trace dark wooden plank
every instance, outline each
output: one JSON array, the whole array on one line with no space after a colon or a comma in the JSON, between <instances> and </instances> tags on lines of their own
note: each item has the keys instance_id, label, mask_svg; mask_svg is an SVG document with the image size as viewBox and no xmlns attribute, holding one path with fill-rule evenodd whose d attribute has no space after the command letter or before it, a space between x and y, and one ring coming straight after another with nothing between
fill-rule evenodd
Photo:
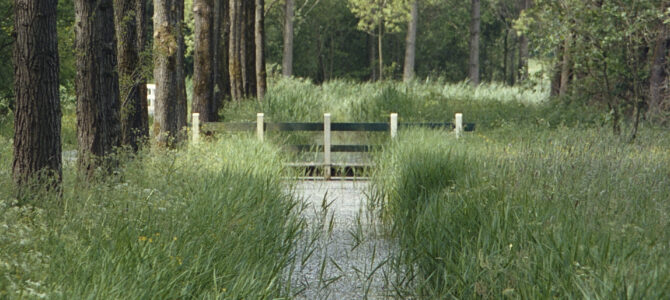
<instances>
[{"instance_id":1,"label":"dark wooden plank","mask_svg":"<svg viewBox=\"0 0 670 300\"><path fill-rule=\"evenodd\" d=\"M268 131L323 131L324 127L324 123L266 123L264 128Z\"/></svg>"},{"instance_id":2,"label":"dark wooden plank","mask_svg":"<svg viewBox=\"0 0 670 300\"><path fill-rule=\"evenodd\" d=\"M378 131L389 131L390 127L389 123L331 123L331 131Z\"/></svg>"},{"instance_id":3,"label":"dark wooden plank","mask_svg":"<svg viewBox=\"0 0 670 300\"><path fill-rule=\"evenodd\" d=\"M456 127L453 123L447 122L443 122L445 123L400 123L398 124L399 128L423 127L425 128L436 129L447 129L452 130ZM469 132L474 131L476 126L475 127L475 123L465 123L463 127L464 127L464 131Z\"/></svg>"}]
</instances>

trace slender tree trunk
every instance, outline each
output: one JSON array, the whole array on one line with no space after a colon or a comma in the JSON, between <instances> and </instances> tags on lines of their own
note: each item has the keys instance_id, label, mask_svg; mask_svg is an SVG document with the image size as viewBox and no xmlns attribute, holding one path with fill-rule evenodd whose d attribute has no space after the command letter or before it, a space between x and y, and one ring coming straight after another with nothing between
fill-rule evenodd
<instances>
[{"instance_id":1,"label":"slender tree trunk","mask_svg":"<svg viewBox=\"0 0 670 300\"><path fill-rule=\"evenodd\" d=\"M20 196L32 180L51 180L55 188L59 190L62 174L60 129L61 131L61 114L59 92L59 61L57 39L57 0L14 0L14 25L16 36L14 51L14 87L15 95L14 130L14 158L12 166L13 178Z\"/></svg>"},{"instance_id":2,"label":"slender tree trunk","mask_svg":"<svg viewBox=\"0 0 670 300\"><path fill-rule=\"evenodd\" d=\"M470 81L472 85L478 85L480 81L479 74L479 53L480 31L480 20L481 16L480 11L480 0L471 0L471 16L470 39L470 48L469 71L469 75Z\"/></svg>"},{"instance_id":3,"label":"slender tree trunk","mask_svg":"<svg viewBox=\"0 0 670 300\"><path fill-rule=\"evenodd\" d=\"M529 49L529 42L528 38L525 33L520 36L519 47L519 80L522 81L528 79L529 73L528 69ZM520 0L522 3L521 7L523 12L527 11L532 6L532 0Z\"/></svg>"},{"instance_id":4,"label":"slender tree trunk","mask_svg":"<svg viewBox=\"0 0 670 300\"><path fill-rule=\"evenodd\" d=\"M508 56L509 50L509 29L506 28L504 31L503 48L503 74L501 82L506 82L509 71L508 62L509 54Z\"/></svg>"},{"instance_id":5,"label":"slender tree trunk","mask_svg":"<svg viewBox=\"0 0 670 300\"><path fill-rule=\"evenodd\" d=\"M380 20L380 22L378 25L378 45L377 45L379 64L379 72L378 76L380 81L383 81L384 76L383 71L383 45L382 41L383 35L383 24Z\"/></svg>"},{"instance_id":6,"label":"slender tree trunk","mask_svg":"<svg viewBox=\"0 0 670 300\"><path fill-rule=\"evenodd\" d=\"M219 25L220 41L218 44L218 61L217 66L218 70L217 75L217 86L216 90L219 95L215 97L219 100L218 101L214 111L218 112L222 106L224 99L230 99L231 94L229 69L229 49L230 27L229 1L225 0L216 2L220 2L220 23L215 23Z\"/></svg>"},{"instance_id":7,"label":"slender tree trunk","mask_svg":"<svg viewBox=\"0 0 670 300\"><path fill-rule=\"evenodd\" d=\"M178 30L175 33L177 34L178 48L177 63L176 68L178 75L178 79L177 83L178 93L177 105L176 109L177 125L178 131L176 132L178 141L185 139L185 133L184 129L187 125L188 118L187 113L188 109L186 87L185 82L186 78L185 63L185 56L186 48L183 30L185 13L184 8L184 0L173 0L175 9L174 12L176 16L176 22Z\"/></svg>"},{"instance_id":8,"label":"slender tree trunk","mask_svg":"<svg viewBox=\"0 0 670 300\"><path fill-rule=\"evenodd\" d=\"M572 37L570 33L564 42L563 51L563 59L561 65L561 74L560 81L559 96L564 96L567 94L572 64L571 50Z\"/></svg>"},{"instance_id":9,"label":"slender tree trunk","mask_svg":"<svg viewBox=\"0 0 670 300\"><path fill-rule=\"evenodd\" d=\"M121 107L121 144L137 151L141 140L148 135L146 105L146 94L143 95L139 85L144 84L142 68L140 61L140 53L143 48L140 40L143 28L141 24L144 19L144 0L114 0L115 14L115 23L118 42L117 46L118 70Z\"/></svg>"},{"instance_id":10,"label":"slender tree trunk","mask_svg":"<svg viewBox=\"0 0 670 300\"><path fill-rule=\"evenodd\" d=\"M137 26L137 46L139 55L139 59L137 72L139 73L138 80L139 106L139 117L134 124L136 128L136 134L138 145L143 140L148 139L149 135L148 101L147 98L147 68L150 64L151 55L146 52L148 47L148 23L147 19L149 10L148 9L146 0L136 0Z\"/></svg>"},{"instance_id":11,"label":"slender tree trunk","mask_svg":"<svg viewBox=\"0 0 670 300\"><path fill-rule=\"evenodd\" d=\"M183 0L154 0L154 77L156 84L156 91L155 110L153 128L155 137L159 145L172 147L179 137L179 133L185 121L185 107L182 109L183 75L183 58L178 58L183 53L181 48L182 34L180 17L184 15L178 11L181 7L183 13Z\"/></svg>"},{"instance_id":12,"label":"slender tree trunk","mask_svg":"<svg viewBox=\"0 0 670 300\"><path fill-rule=\"evenodd\" d=\"M200 113L200 120L203 122L209 122L212 115L215 76L214 67L215 48L214 41L213 25L214 0L194 0L193 6L194 20L195 25L194 34L194 67L193 82L192 113Z\"/></svg>"},{"instance_id":13,"label":"slender tree trunk","mask_svg":"<svg viewBox=\"0 0 670 300\"><path fill-rule=\"evenodd\" d=\"M264 20L264 0L255 0L255 37L256 71L257 93L257 97L261 102L264 98L266 93L266 76L265 57L264 53L265 49Z\"/></svg>"},{"instance_id":14,"label":"slender tree trunk","mask_svg":"<svg viewBox=\"0 0 670 300\"><path fill-rule=\"evenodd\" d=\"M222 104L222 96L221 87L219 86L221 74L221 67L222 61L221 59L222 29L221 25L223 21L222 15L223 7L223 3L228 1L213 1L213 12L212 35L212 72L213 92L212 101L209 102L210 106L208 109L210 113L209 118L210 121L218 121L218 112Z\"/></svg>"},{"instance_id":15,"label":"slender tree trunk","mask_svg":"<svg viewBox=\"0 0 670 300\"><path fill-rule=\"evenodd\" d=\"M369 54L369 61L371 72L370 76L370 80L373 82L377 81L378 79L376 60L376 44L377 44L373 35L371 33L369 36L368 34Z\"/></svg>"},{"instance_id":16,"label":"slender tree trunk","mask_svg":"<svg viewBox=\"0 0 670 300\"><path fill-rule=\"evenodd\" d=\"M654 120L662 113L662 104L664 97L667 78L667 71L666 73L668 51L670 44L670 31L667 24L661 24L659 31L658 36L655 42L653 56L651 61L649 98L648 111L648 117L650 120Z\"/></svg>"},{"instance_id":17,"label":"slender tree trunk","mask_svg":"<svg viewBox=\"0 0 670 300\"><path fill-rule=\"evenodd\" d=\"M120 144L121 132L120 119L119 86L117 70L116 43L113 4L112 0L75 0L75 40L77 57L76 62L77 71L76 80L77 110L78 164L80 172L90 179L99 166L106 170L116 163L108 158Z\"/></svg>"},{"instance_id":18,"label":"slender tree trunk","mask_svg":"<svg viewBox=\"0 0 670 300\"><path fill-rule=\"evenodd\" d=\"M241 49L242 43L242 4L240 0L230 0L229 4L230 14L230 27L229 50L229 73L232 99L240 101L244 96L242 69Z\"/></svg>"},{"instance_id":19,"label":"slender tree trunk","mask_svg":"<svg viewBox=\"0 0 670 300\"><path fill-rule=\"evenodd\" d=\"M415 67L416 45L416 38L418 18L418 1L414 0L412 5L409 24L406 39L405 64L404 63L403 81L406 82L410 81L415 75Z\"/></svg>"},{"instance_id":20,"label":"slender tree trunk","mask_svg":"<svg viewBox=\"0 0 670 300\"><path fill-rule=\"evenodd\" d=\"M256 55L255 48L255 1L247 0L243 2L244 11L243 28L244 28L243 41L244 46L243 49L243 69L245 96L250 98L256 96L256 74L255 70L256 66L255 59Z\"/></svg>"},{"instance_id":21,"label":"slender tree trunk","mask_svg":"<svg viewBox=\"0 0 670 300\"><path fill-rule=\"evenodd\" d=\"M283 76L288 77L293 76L293 51L294 29L294 0L286 0L285 13L284 32L283 55L282 68L282 72Z\"/></svg>"}]
</instances>

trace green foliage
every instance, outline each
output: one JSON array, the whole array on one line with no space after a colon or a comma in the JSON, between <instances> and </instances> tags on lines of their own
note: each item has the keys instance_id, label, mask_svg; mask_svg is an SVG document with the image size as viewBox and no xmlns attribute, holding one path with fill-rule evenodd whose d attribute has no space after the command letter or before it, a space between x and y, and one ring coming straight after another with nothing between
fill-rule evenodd
<instances>
[{"instance_id":1,"label":"green foliage","mask_svg":"<svg viewBox=\"0 0 670 300\"><path fill-rule=\"evenodd\" d=\"M114 177L86 186L76 180L74 161L65 160L64 198L44 195L37 206L15 206L11 196L10 147L0 136L0 272L0 298L44 297L54 298L275 298L287 294L284 279L285 269L292 261L291 250L304 223L297 215L296 202L288 193L282 180L282 159L277 150L250 139L235 138L178 151L144 152L135 157L120 157L124 165Z\"/></svg>"},{"instance_id":2,"label":"green foliage","mask_svg":"<svg viewBox=\"0 0 670 300\"><path fill-rule=\"evenodd\" d=\"M351 11L360 19L357 25L360 30L373 34L378 31L380 26L383 26L384 30L390 32L395 32L400 30L400 25L408 21L410 8L410 2L406 0L348 0Z\"/></svg>"},{"instance_id":3,"label":"green foliage","mask_svg":"<svg viewBox=\"0 0 670 300\"><path fill-rule=\"evenodd\" d=\"M382 213L389 233L399 241L400 250L394 254L397 290L401 298L501 298L507 296L526 299L551 298L615 298L622 294L632 298L667 298L670 267L665 257L670 237L667 218L670 208L664 201L670 197L668 177L670 156L667 150L670 140L661 132L649 130L643 133L644 138L633 145L624 143L601 128L575 131L564 128L549 131L535 126L469 134L458 140L448 134L431 132L401 132L400 140L390 145L377 161L379 167L375 176L376 206Z\"/></svg>"}]
</instances>

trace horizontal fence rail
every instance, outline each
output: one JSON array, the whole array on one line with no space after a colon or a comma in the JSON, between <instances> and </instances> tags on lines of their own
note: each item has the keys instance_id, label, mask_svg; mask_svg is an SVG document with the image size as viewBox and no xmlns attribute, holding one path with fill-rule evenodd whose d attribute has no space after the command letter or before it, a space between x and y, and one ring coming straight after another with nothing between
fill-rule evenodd
<instances>
[{"instance_id":1,"label":"horizontal fence rail","mask_svg":"<svg viewBox=\"0 0 670 300\"><path fill-rule=\"evenodd\" d=\"M330 179L332 168L347 166L347 164L336 164L331 162L331 152L369 152L381 149L380 145L331 145L331 132L335 131L348 132L390 132L391 138L396 138L398 129L413 128L417 127L435 129L451 129L458 138L463 132L475 131L475 123L463 123L462 114L456 113L454 122L432 123L398 123L398 115L394 113L390 115L390 123L331 123L331 117L329 113L324 114L324 122L286 122L280 123L264 122L264 114L258 113L256 122L236 123L215 122L199 123L199 113L193 113L192 118L192 138L194 143L198 143L201 130L210 131L224 131L228 132L255 131L259 140L263 141L265 132L295 132L299 131L312 132L324 132L324 140L323 145L288 145L288 149L304 152L323 152L323 163L307 163L311 167L322 167L325 179ZM371 166L370 164L350 164L350 167L362 167ZM295 163L290 165L304 166L305 163Z\"/></svg>"}]
</instances>

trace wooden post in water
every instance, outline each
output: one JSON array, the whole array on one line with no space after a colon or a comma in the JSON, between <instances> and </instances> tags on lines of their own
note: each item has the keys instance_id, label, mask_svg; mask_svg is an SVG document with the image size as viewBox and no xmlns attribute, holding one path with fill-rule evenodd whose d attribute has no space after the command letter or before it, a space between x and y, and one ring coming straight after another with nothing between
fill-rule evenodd
<instances>
[{"instance_id":1,"label":"wooden post in water","mask_svg":"<svg viewBox=\"0 0 670 300\"><path fill-rule=\"evenodd\" d=\"M454 131L456 135L457 138L461 138L460 137L463 131L463 122L462 124L463 117L462 113L456 113L455 116L455 126Z\"/></svg>"},{"instance_id":2,"label":"wooden post in water","mask_svg":"<svg viewBox=\"0 0 670 300\"><path fill-rule=\"evenodd\" d=\"M325 113L324 116L324 176L326 180L330 180L331 176L331 113Z\"/></svg>"},{"instance_id":3,"label":"wooden post in water","mask_svg":"<svg viewBox=\"0 0 670 300\"><path fill-rule=\"evenodd\" d=\"M398 120L398 114L396 113L391 113L390 116L390 134L392 139L396 138L397 134Z\"/></svg>"},{"instance_id":4,"label":"wooden post in water","mask_svg":"<svg viewBox=\"0 0 670 300\"><path fill-rule=\"evenodd\" d=\"M259 141L263 142L264 140L264 113L257 113L257 123L256 134Z\"/></svg>"},{"instance_id":5,"label":"wooden post in water","mask_svg":"<svg viewBox=\"0 0 670 300\"><path fill-rule=\"evenodd\" d=\"M192 130L191 128L192 134L192 143L195 144L199 142L200 130L200 122L199 118L200 114L198 113L192 113Z\"/></svg>"}]
</instances>

